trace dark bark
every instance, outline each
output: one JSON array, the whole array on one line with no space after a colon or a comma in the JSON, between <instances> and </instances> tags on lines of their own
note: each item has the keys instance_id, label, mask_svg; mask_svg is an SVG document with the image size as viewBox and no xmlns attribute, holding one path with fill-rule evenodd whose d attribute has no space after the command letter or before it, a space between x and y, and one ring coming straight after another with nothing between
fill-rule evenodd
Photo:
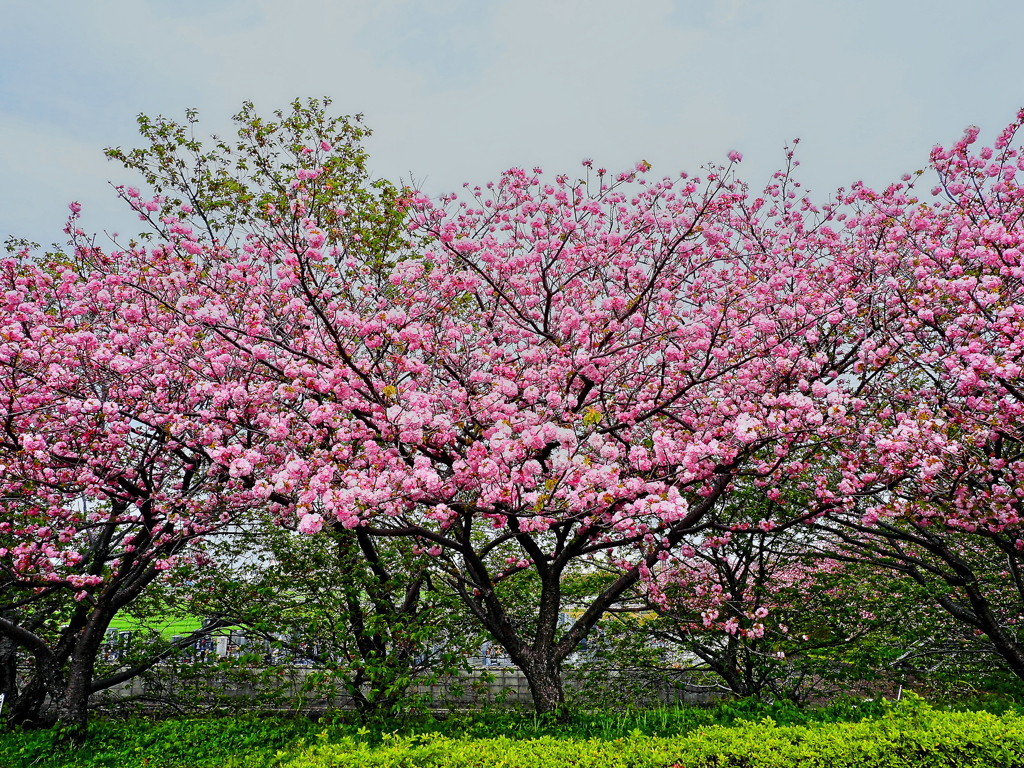
<instances>
[{"instance_id":1,"label":"dark bark","mask_svg":"<svg viewBox=\"0 0 1024 768\"><path fill-rule=\"evenodd\" d=\"M92 598L96 603L81 600L56 638L48 639L40 631L42 620L50 611L44 606L33 617L0 615L0 639L32 656L34 667L28 682L18 694L14 706L6 716L9 723L60 728L62 739L78 745L85 739L89 697L97 688L93 680L96 660L107 629L116 612L138 597L158 573L151 565L151 558L137 562L109 582L107 587ZM135 674L149 667L145 664Z\"/></svg>"},{"instance_id":2,"label":"dark bark","mask_svg":"<svg viewBox=\"0 0 1024 768\"><path fill-rule=\"evenodd\" d=\"M556 719L561 720L567 716L561 670L561 665L548 654L544 654L534 660L521 660L518 665L522 670L529 683L535 710L538 714L552 716Z\"/></svg>"},{"instance_id":3,"label":"dark bark","mask_svg":"<svg viewBox=\"0 0 1024 768\"><path fill-rule=\"evenodd\" d=\"M963 590L970 608L970 622L987 635L995 650L1018 678L1024 679L1024 648L1005 628L979 585L980 581L975 573L962 562L957 562L955 586L959 586ZM968 612L947 597L940 597L937 602L954 617Z\"/></svg>"},{"instance_id":4,"label":"dark bark","mask_svg":"<svg viewBox=\"0 0 1024 768\"><path fill-rule=\"evenodd\" d=\"M85 740L87 733L87 722L89 690L91 683L91 669L86 669L86 665L80 664L72 667L65 689L54 707L54 721L60 733L61 740L80 746Z\"/></svg>"},{"instance_id":5,"label":"dark bark","mask_svg":"<svg viewBox=\"0 0 1024 768\"><path fill-rule=\"evenodd\" d=\"M762 687L754 683L749 664L745 670L741 664L739 656L731 641L729 650L722 654L716 655L710 652L706 655L698 653L706 662L711 670L721 677L732 693L738 697L743 698L761 693Z\"/></svg>"},{"instance_id":6,"label":"dark bark","mask_svg":"<svg viewBox=\"0 0 1024 768\"><path fill-rule=\"evenodd\" d=\"M641 579L641 562L624 572L592 599L571 625L560 635L558 623L564 607L561 586L562 575L569 565L589 553L603 549L602 545L595 545L599 532L579 529L569 523L556 556L547 556L529 534L514 536L529 558L540 581L540 593L536 607L536 621L531 632L518 626L495 588L498 578L490 570L485 558L487 552L476 549L472 539L472 524L467 520L446 543L460 556L462 563L452 582L467 606L526 676L537 713L566 715L561 666L607 612ZM661 533L662 545L649 551L640 561L648 568L656 567L661 549L671 550L688 534L693 532L726 491L732 478L731 472L725 471L715 479L710 491L685 517ZM377 535L396 535L397 531L373 530Z\"/></svg>"},{"instance_id":7,"label":"dark bark","mask_svg":"<svg viewBox=\"0 0 1024 768\"><path fill-rule=\"evenodd\" d=\"M93 680L96 658L111 616L104 612L93 615L84 628L76 633L70 643L70 652L64 660L59 657L43 658L38 661L50 698L50 705L40 719L42 724L55 726L59 731L61 740L76 745L82 744L86 738L89 697L92 691Z\"/></svg>"}]
</instances>

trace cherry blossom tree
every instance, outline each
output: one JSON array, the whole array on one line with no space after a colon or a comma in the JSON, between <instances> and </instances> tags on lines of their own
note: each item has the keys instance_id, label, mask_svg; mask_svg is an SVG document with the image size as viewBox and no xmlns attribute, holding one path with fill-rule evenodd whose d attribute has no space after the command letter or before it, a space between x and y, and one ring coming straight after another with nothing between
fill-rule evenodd
<instances>
[{"instance_id":1,"label":"cherry blossom tree","mask_svg":"<svg viewBox=\"0 0 1024 768\"><path fill-rule=\"evenodd\" d=\"M214 421L197 416L211 397L208 386L224 372L204 356L195 332L112 274L90 273L75 266L74 257L37 259L23 250L0 262L3 304L0 319L0 546L0 634L8 649L19 648L30 657L29 678L22 691L5 675L6 692L14 694L4 712L16 721L60 725L74 741L84 737L87 702L91 694L130 679L160 659L158 655L98 679L94 675L98 650L113 617L191 553L190 542L220 530L239 512L266 503L210 458L225 447ZM78 205L74 205L70 229L75 229Z\"/></svg>"},{"instance_id":2,"label":"cherry blossom tree","mask_svg":"<svg viewBox=\"0 0 1024 768\"><path fill-rule=\"evenodd\" d=\"M866 478L881 474L902 479L864 508L835 511L823 525L862 558L915 579L936 604L984 637L1015 674L1024 678L1024 640L1019 623L1024 599L1022 504L1024 496L1024 387L1021 374L1024 343L1024 267L1020 255L1024 242L1024 192L1016 176L1024 167L1024 157L1016 140L1024 118L1023 110L990 147L975 149L979 130L972 127L951 148L936 147L931 154L931 169L939 178L931 201L921 200L910 177L880 193L858 185L846 201L858 212L848 220L853 237L878 277L874 305L862 309L861 323L879 329L870 343L862 345L856 373L885 370L877 391L888 403L864 429L861 447L843 457L849 475Z\"/></svg>"},{"instance_id":3,"label":"cherry blossom tree","mask_svg":"<svg viewBox=\"0 0 1024 768\"><path fill-rule=\"evenodd\" d=\"M95 654L111 619L185 559L210 567L198 543L272 502L288 511L295 499L254 480L254 466L287 464L278 410L292 405L278 394L281 369L253 378L252 369L269 367L208 324L185 319L209 274L234 282L242 272L215 268L257 248L302 249L314 238L334 248L366 254L386 267L389 251L407 242L396 188L367 178L359 118L328 118L325 101L310 100L265 121L247 103L237 117L238 140L205 147L193 135L198 117L190 111L186 126L167 119L140 117L140 129L149 146L136 150L110 149L107 155L142 174L156 194L144 198L136 188L118 187L119 195L137 211L147 231L103 250L79 228L77 203L67 230L73 250L41 259L24 248L3 263L5 288L0 462L4 511L0 557L6 580L0 615L4 691L14 693L5 711L20 720L63 724L74 739L82 738L88 695L139 674L159 656L95 681ZM16 693L16 661L24 651L32 663L26 690ZM378 580L374 592L384 606L400 596L389 585L400 580ZM398 602L416 615L418 590L412 589ZM159 266L179 257L182 271L162 272Z\"/></svg>"},{"instance_id":4,"label":"cherry blossom tree","mask_svg":"<svg viewBox=\"0 0 1024 768\"><path fill-rule=\"evenodd\" d=\"M120 257L139 287L175 309L184 322L224 341L252 376L231 382L221 397L264 398L258 423L275 447L276 455L228 447L215 458L266 498L284 498L280 513L310 534L326 524L378 537L409 537L444 570L467 606L528 677L538 712L562 711L561 665L611 605L690 534L716 525L714 514L741 475L749 475L769 498L778 499L791 484L815 493L813 506L793 514L816 516L861 491L850 477L840 492L833 472L807 473L819 456L835 454L832 441L849 439L864 401L843 382L868 334L847 322L871 296L852 276L848 247L833 226L834 208L815 209L784 170L759 197L734 178L734 166L709 168L702 177L650 180L645 164L615 178L588 167L589 181L511 170L496 183L435 203L415 193L397 201L411 221L409 238L397 251L385 237L377 249L342 221L332 240L310 211L323 170L305 167L285 189L299 227L279 238L270 224L228 250L176 222L165 245L128 250ZM571 567L605 560L623 569L564 626L561 576ZM504 587L527 575L539 584L530 625L514 622L502 597ZM196 275L190 291L166 291L177 275Z\"/></svg>"},{"instance_id":5,"label":"cherry blossom tree","mask_svg":"<svg viewBox=\"0 0 1024 768\"><path fill-rule=\"evenodd\" d=\"M877 692L878 681L895 684L909 674L929 674L954 666L943 662L951 660L950 624L925 600L914 582L895 578L889 570L823 556L821 535L815 527L799 526L768 532L756 530L685 544L645 582L633 613L626 613L618 628L623 649L617 649L615 663L632 644L658 642L667 666L678 667L684 685L700 679L692 673L708 670L718 677L717 683L737 696L760 696L797 701L849 693L852 686Z\"/></svg>"},{"instance_id":6,"label":"cherry blossom tree","mask_svg":"<svg viewBox=\"0 0 1024 768\"><path fill-rule=\"evenodd\" d=\"M706 668L716 674L731 692L741 697L768 695L776 699L802 700L811 688L821 693L822 674L836 671L802 663L808 653L822 660L834 647L861 640L873 629L859 612L864 605L851 590L840 596L829 590L838 583L836 562L809 559L794 543L774 534L759 532L730 537L728 541L714 540L682 548L681 556L649 581L646 602L662 619L644 624L644 634L668 642L675 651L692 656L694 669Z\"/></svg>"}]
</instances>

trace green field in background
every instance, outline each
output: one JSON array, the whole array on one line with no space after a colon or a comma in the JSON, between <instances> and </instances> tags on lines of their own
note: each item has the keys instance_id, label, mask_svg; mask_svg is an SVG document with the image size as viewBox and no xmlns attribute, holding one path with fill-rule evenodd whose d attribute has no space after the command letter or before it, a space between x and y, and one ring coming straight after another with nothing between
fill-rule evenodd
<instances>
[{"instance_id":1,"label":"green field in background","mask_svg":"<svg viewBox=\"0 0 1024 768\"><path fill-rule=\"evenodd\" d=\"M142 622L130 617L115 617L111 622L110 627L123 631L130 631L134 632L154 630L159 631L161 637L169 639L176 635L184 635L202 628L202 619L195 617L170 618L165 620L158 619Z\"/></svg>"}]
</instances>

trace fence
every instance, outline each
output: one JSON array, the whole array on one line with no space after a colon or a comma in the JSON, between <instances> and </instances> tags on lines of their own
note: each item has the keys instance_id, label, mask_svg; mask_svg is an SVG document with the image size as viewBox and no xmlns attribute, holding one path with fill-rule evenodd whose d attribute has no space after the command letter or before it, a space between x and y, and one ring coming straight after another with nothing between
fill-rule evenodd
<instances>
[{"instance_id":1,"label":"fence","mask_svg":"<svg viewBox=\"0 0 1024 768\"><path fill-rule=\"evenodd\" d=\"M225 630L202 638L181 651L177 663L158 666L148 673L96 695L97 704L113 706L133 700L148 706L172 705L176 701L196 705L202 700L212 705L317 710L355 706L340 681L332 685L321 684L322 667L314 661L319 649L312 647L288 650L266 640L247 636L244 632ZM476 654L466 659L469 670L432 683L414 681L407 694L424 699L436 710L477 708L483 706L532 707L532 699L526 675L511 663L500 646L485 642ZM603 670L595 676L591 658L584 651L567 660L564 682L567 697L589 695L597 688L602 688L613 705L649 706L705 703L720 694L684 683L673 670L650 670L646 672ZM111 629L100 658L112 664L131 654L132 632ZM221 668L219 661L248 660L230 673ZM269 668L275 668L273 683L263 679Z\"/></svg>"},{"instance_id":2,"label":"fence","mask_svg":"<svg viewBox=\"0 0 1024 768\"><path fill-rule=\"evenodd\" d=\"M127 701L137 701L152 707L171 704L180 697L188 698L193 705L204 703L211 706L243 706L261 709L282 709L308 711L354 708L353 701L340 684L329 687L310 684L310 676L318 675L319 670L307 667L287 668L277 679L273 696L266 695L259 683L255 682L256 673L248 681L225 675L213 675L197 686L195 679L184 680L167 673L156 682L153 676L136 678L95 696L96 704L114 706ZM490 666L453 675L433 685L414 683L407 692L412 696L424 696L433 711L472 709L488 706L528 709L533 705L527 678L519 668ZM690 688L669 681L668 676L643 683L643 694L627 695L625 691L638 688L635 676L631 672L603 671L604 684L617 704L643 707L707 703L721 694ZM567 670L564 681L567 698L579 694L583 686L590 682L584 670ZM203 696L196 692L204 688L216 696Z\"/></svg>"},{"instance_id":3,"label":"fence","mask_svg":"<svg viewBox=\"0 0 1024 768\"><path fill-rule=\"evenodd\" d=\"M288 665L302 668L316 666L315 659L321 650L314 645L299 644L295 650L287 650L295 644L284 642L285 647L276 647L274 643L262 638L254 638L239 630L225 630L203 637L181 650L180 656L188 662L213 662L226 659L236 659L245 654L254 654L270 665ZM503 648L495 643L485 641L474 655L467 657L468 666L475 668L492 669L514 667ZM107 631L100 653L100 661L114 662L128 655L134 632L112 628ZM570 665L583 663L589 657L583 652L573 654L568 661ZM179 643L184 637L180 635L174 635L171 639L173 643ZM422 659L417 659L416 664L422 663Z\"/></svg>"}]
</instances>

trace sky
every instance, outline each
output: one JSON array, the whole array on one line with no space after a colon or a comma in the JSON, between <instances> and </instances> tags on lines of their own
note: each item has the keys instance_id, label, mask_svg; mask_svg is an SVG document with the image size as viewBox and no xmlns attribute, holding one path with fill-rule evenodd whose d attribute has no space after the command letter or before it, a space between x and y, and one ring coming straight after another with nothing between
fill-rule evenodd
<instances>
[{"instance_id":1,"label":"sky","mask_svg":"<svg viewBox=\"0 0 1024 768\"><path fill-rule=\"evenodd\" d=\"M383 0L0 0L0 237L15 235L46 244L59 241L69 202L81 202L85 230L128 233L137 225L108 185L137 179L102 155L105 146L138 147L137 114L183 119L186 108L198 108L202 127L219 134L230 133L230 118L247 99L266 115L302 96L328 96L338 114L362 113L374 133L367 143L374 175L415 183L432 196L492 180L509 167L540 167L550 173L576 173L586 157L616 172L648 160L655 174L675 175L742 151L741 177L762 186L783 160L785 144L799 137L800 180L820 198L858 179L879 187L925 165L932 145L954 141L973 123L990 139L1024 107L1024 57L1019 56L1024 4L1007 0L852 0Z\"/></svg>"}]
</instances>

